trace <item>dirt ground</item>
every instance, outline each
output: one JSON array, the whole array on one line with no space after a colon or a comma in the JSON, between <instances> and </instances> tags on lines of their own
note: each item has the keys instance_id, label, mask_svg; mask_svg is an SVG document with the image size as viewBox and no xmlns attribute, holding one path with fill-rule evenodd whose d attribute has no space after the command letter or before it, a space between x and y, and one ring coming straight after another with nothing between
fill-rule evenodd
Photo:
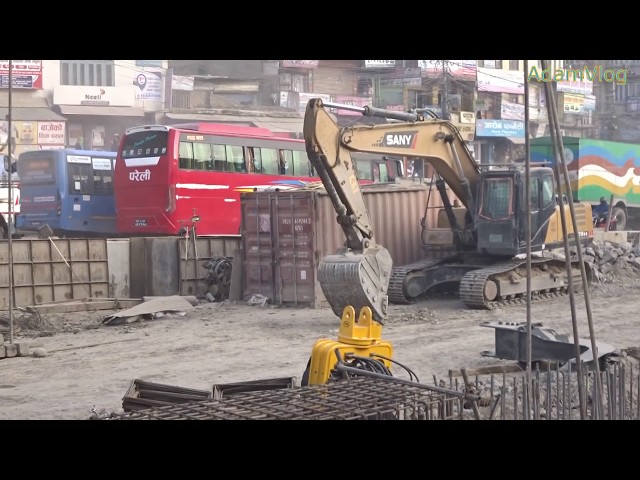
<instances>
[{"instance_id":1,"label":"dirt ground","mask_svg":"<svg viewBox=\"0 0 640 480\"><path fill-rule=\"evenodd\" d=\"M17 312L13 321L22 328L14 336L14 342L39 343L48 351L44 358L18 357L0 360L0 419L90 419L92 407L102 412L122 412L122 398L134 379L208 391L215 384L278 377L301 377L315 341L321 338L336 339L339 319L328 309L300 309L225 303L204 303L182 316L173 315L118 326L102 324L109 311L42 315L41 319ZM411 368L424 384L448 377L448 370L514 362L479 355L481 351L494 350L494 329L480 326L484 321L526 322L526 304L490 311L465 309L459 299L439 299L403 306L391 305L389 318L383 329L383 337L394 345L394 359ZM621 349L640 346L639 309L640 279L629 277L605 284L594 284L589 295L596 339ZM536 302L531 307L532 319L569 336L572 332L569 296ZM589 338L584 295L577 295L575 299L580 338ZM408 378L403 371L394 369L394 375Z\"/></svg>"}]
</instances>

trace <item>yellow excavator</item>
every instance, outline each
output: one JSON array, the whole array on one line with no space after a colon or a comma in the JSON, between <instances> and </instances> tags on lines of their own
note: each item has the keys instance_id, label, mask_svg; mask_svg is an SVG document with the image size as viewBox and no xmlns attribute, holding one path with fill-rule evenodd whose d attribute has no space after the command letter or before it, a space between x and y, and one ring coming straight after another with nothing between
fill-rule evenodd
<instances>
[{"instance_id":1,"label":"yellow excavator","mask_svg":"<svg viewBox=\"0 0 640 480\"><path fill-rule=\"evenodd\" d=\"M391 367L392 344L381 339L381 327L387 316L388 302L409 303L441 284L455 289L467 306L474 308L491 308L526 298L527 288L526 254L527 250L526 203L531 207L531 252L539 252L562 247L564 243L559 202L556 194L554 170L548 166L531 166L529 173L531 198L525 198L525 170L522 164L485 167L476 162L456 127L446 120L425 117L422 113L389 111L372 107L353 107L334 104L316 98L309 101L305 113L303 132L308 156L319 175L337 213L337 220L347 237L343 248L322 260L318 268L318 279L324 294L334 313L342 319L337 341L322 339L315 344L301 384L323 384L334 375L337 362L382 373ZM443 258L431 259L405 266L395 266L387 249L377 244L352 159L353 152L421 158L432 165L437 175L436 185L443 202L442 212L430 241L451 247L453 253ZM553 257L531 255L531 298L557 296L568 292L567 262ZM339 127L328 110L333 107L359 110L363 115L385 117L395 123ZM574 210L581 240L594 236L590 204L574 203ZM577 291L583 287L580 265L575 261L572 265L572 284ZM568 205L563 202L570 245L574 243L573 226ZM451 204L447 187L464 205L458 208Z\"/></svg>"}]
</instances>

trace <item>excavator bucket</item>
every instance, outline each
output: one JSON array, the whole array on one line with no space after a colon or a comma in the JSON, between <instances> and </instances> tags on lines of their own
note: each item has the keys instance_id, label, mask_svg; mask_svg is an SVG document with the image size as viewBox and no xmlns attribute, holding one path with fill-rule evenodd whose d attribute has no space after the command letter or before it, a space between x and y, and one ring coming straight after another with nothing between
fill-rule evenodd
<instances>
[{"instance_id":1,"label":"excavator bucket","mask_svg":"<svg viewBox=\"0 0 640 480\"><path fill-rule=\"evenodd\" d=\"M345 307L351 305L357 312L366 306L370 308L373 314L373 319L382 324L386 320L388 301L387 290L389 282L389 275L392 269L392 259L389 251L380 245L360 253L349 251L343 253L338 253L324 257L319 266L318 273L318 279L325 297L335 314L340 317Z\"/></svg>"}]
</instances>

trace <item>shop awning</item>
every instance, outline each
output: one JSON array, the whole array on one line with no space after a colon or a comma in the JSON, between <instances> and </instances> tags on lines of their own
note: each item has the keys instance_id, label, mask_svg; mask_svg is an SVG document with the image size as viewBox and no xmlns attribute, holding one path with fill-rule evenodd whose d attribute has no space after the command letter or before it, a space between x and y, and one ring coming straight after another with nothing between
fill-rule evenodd
<instances>
[{"instance_id":1,"label":"shop awning","mask_svg":"<svg viewBox=\"0 0 640 480\"><path fill-rule=\"evenodd\" d=\"M11 112L11 117L12 121L42 121L46 122L51 121L66 121L65 118L57 114L49 108L40 107L38 108L24 108L20 107L14 108L12 105ZM0 120L6 120L9 109L0 107Z\"/></svg>"},{"instance_id":2,"label":"shop awning","mask_svg":"<svg viewBox=\"0 0 640 480\"><path fill-rule=\"evenodd\" d=\"M143 117L145 114L143 108L136 107L118 106L86 105L59 105L58 107L62 115L84 115L107 116Z\"/></svg>"}]
</instances>

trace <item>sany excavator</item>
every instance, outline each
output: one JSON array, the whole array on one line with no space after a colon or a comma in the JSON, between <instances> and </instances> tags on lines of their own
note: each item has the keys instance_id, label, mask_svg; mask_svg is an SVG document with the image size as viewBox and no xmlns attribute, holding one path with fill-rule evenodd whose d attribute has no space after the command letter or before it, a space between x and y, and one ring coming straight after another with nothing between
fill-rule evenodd
<instances>
[{"instance_id":1,"label":"sany excavator","mask_svg":"<svg viewBox=\"0 0 640 480\"><path fill-rule=\"evenodd\" d=\"M338 341L318 340L302 383L324 383L329 379L336 362L348 358L360 365L366 364L365 358L377 357L385 369L390 367L391 345L380 340L381 327L387 315L388 301L407 304L437 285L455 286L464 303L473 308L489 308L523 298L527 292L526 254L527 250L526 203L531 203L531 252L563 247L564 239L553 168L543 166L530 166L530 199L525 198L525 170L522 164L485 168L476 162L455 126L446 120L426 118L420 113L389 111L367 106L362 108L326 103L316 98L310 100L306 108L303 131L308 156L319 175L337 213L337 219L346 237L344 248L322 260L318 269L318 279L324 294L334 313L342 319ZM442 199L444 212L438 223L440 228L446 226L452 254L444 258L395 267L387 249L377 243L351 157L353 152L421 158L432 165L437 175L436 186ZM554 296L568 292L568 274L565 260L531 255L531 297ZM378 116L394 119L397 123L340 127L326 109L332 107L357 110L367 116ZM576 203L574 207L580 239L593 237L590 205ZM572 266L573 285L576 290L582 289L581 271L576 261ZM574 238L569 206L563 202L570 244ZM463 207L452 207L447 188L462 202Z\"/></svg>"}]
</instances>

